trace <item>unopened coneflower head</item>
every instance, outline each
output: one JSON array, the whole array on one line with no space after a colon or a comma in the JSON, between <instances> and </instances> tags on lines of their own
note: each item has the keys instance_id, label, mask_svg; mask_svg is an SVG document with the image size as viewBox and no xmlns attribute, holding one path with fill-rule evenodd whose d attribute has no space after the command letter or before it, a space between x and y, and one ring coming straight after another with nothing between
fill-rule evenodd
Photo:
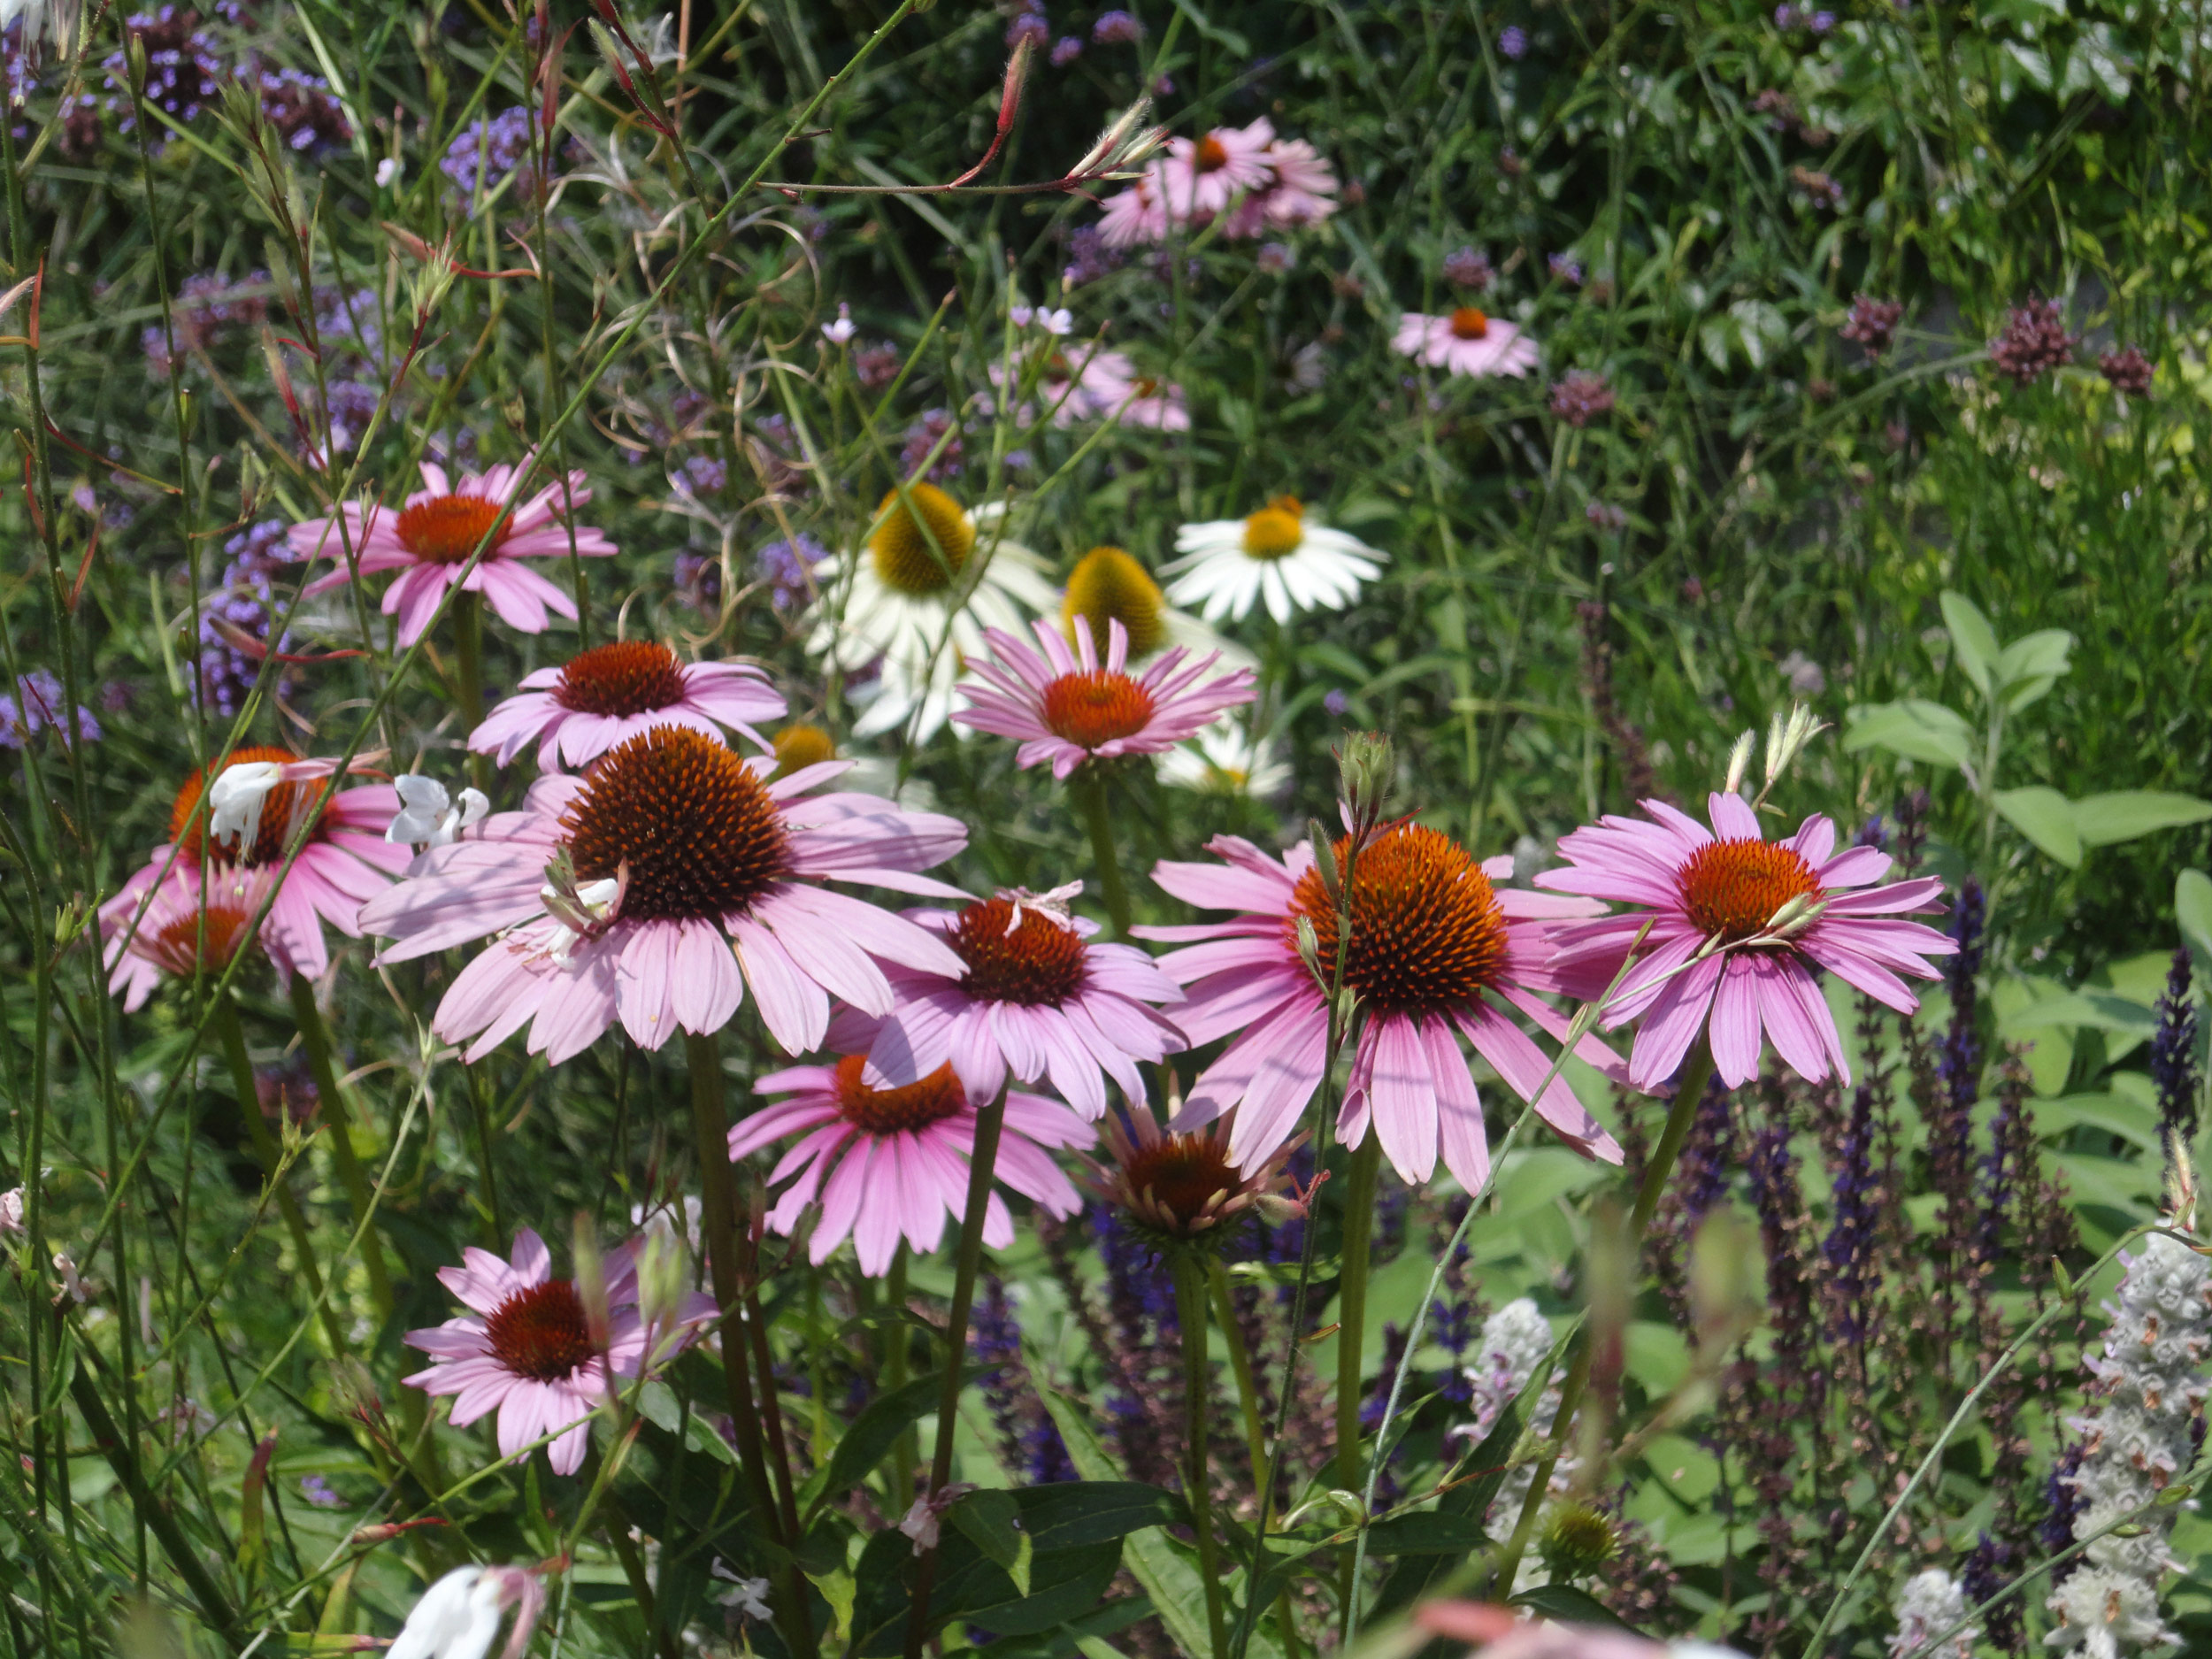
<instances>
[{"instance_id":1,"label":"unopened coneflower head","mask_svg":"<svg viewBox=\"0 0 2212 1659\"><path fill-rule=\"evenodd\" d=\"M636 1377L718 1313L713 1299L695 1292L683 1298L660 1331L649 1331L637 1309L636 1241L626 1242L602 1256L592 1300L603 1307L604 1329L596 1333L576 1280L552 1276L549 1253L537 1233L526 1227L517 1233L510 1259L472 1246L464 1252L464 1265L440 1269L439 1279L471 1312L437 1327L411 1331L405 1342L432 1356L431 1366L403 1379L433 1396L456 1394L449 1421L458 1429L496 1409L499 1453L507 1458L550 1434L549 1458L555 1473L572 1474L584 1460L590 1417L604 1401L614 1377Z\"/></svg>"},{"instance_id":2,"label":"unopened coneflower head","mask_svg":"<svg viewBox=\"0 0 2212 1659\"><path fill-rule=\"evenodd\" d=\"M789 1236L812 1206L819 1208L808 1244L810 1259L818 1265L851 1237L864 1273L872 1277L888 1272L902 1240L920 1253L936 1248L947 1220L963 1214L979 1108L991 1094L967 1087L948 1062L905 1085L879 1087L867 1080L864 1052L851 1052L826 1064L795 1066L759 1079L757 1092L783 1097L754 1111L729 1133L730 1156L741 1160L783 1139L798 1138L768 1174L770 1185L787 1183L766 1221L772 1232ZM1002 1133L993 1170L994 1183L1022 1194L1058 1217L1073 1215L1080 1201L1050 1152L1090 1145L1094 1132L1065 1105L1014 1090L1006 1095ZM996 1248L1013 1243L1012 1217L995 1191L987 1210L983 1240ZM876 1034L872 1021L845 1019L838 1035L864 1048Z\"/></svg>"},{"instance_id":3,"label":"unopened coneflower head","mask_svg":"<svg viewBox=\"0 0 2212 1659\"><path fill-rule=\"evenodd\" d=\"M1038 649L996 629L986 634L992 656L971 662L972 678L958 687L971 706L953 717L956 724L1019 741L1016 764L1024 766L1049 763L1056 778L1064 779L1085 762L1159 753L1197 733L1222 713L1252 700L1256 676L1248 667L1218 671L1215 656L1194 658L1179 645L1140 672L1131 672L1127 634L1118 620L1109 620L1107 649L1102 657L1087 626L1075 634L1075 650L1049 622L1032 625Z\"/></svg>"},{"instance_id":4,"label":"unopened coneflower head","mask_svg":"<svg viewBox=\"0 0 2212 1659\"><path fill-rule=\"evenodd\" d=\"M1479 1190L1490 1170L1483 1110L1460 1039L1468 1040L1505 1083L1580 1153L1617 1163L1620 1150L1504 1005L1555 1040L1567 1034L1567 1021L1535 993L1556 989L1546 970L1550 929L1562 917L1597 915L1596 905L1500 885L1512 875L1509 854L1481 864L1446 834L1402 821L1370 836L1354 856L1348 835L1330 847L1336 880L1325 880L1310 845L1298 844L1279 858L1237 837L1217 836L1209 848L1219 863L1160 863L1154 879L1171 895L1201 909L1236 912L1225 922L1134 931L1187 947L1162 956L1160 966L1191 994L1174 1018L1194 1047L1230 1036L1231 1045L1198 1079L1177 1125L1183 1128L1238 1109L1231 1150L1240 1165L1268 1156L1288 1137L1326 1067L1329 998L1299 948L1310 929L1316 959L1333 965L1338 956L1340 905L1331 887L1344 891L1351 919L1344 984L1364 1010L1337 1130L1347 1146L1378 1133L1384 1153L1407 1181L1426 1180L1440 1160L1468 1192ZM1618 1075L1618 1059L1587 1037L1577 1051L1589 1062Z\"/></svg>"},{"instance_id":5,"label":"unopened coneflower head","mask_svg":"<svg viewBox=\"0 0 2212 1659\"><path fill-rule=\"evenodd\" d=\"M234 749L209 787L204 768L189 773L173 802L169 838L98 911L106 961L128 1008L142 1004L160 971L151 959L125 952L141 913L158 889L190 887L173 896L173 907L194 907L203 857L213 877L283 878L261 927L262 942L282 969L318 979L330 965L323 925L359 938L358 910L410 862L411 849L382 839L401 804L391 785L380 782L336 789L319 811L315 807L338 763L303 757L275 745ZM294 838L304 837L288 872L284 864Z\"/></svg>"},{"instance_id":6,"label":"unopened coneflower head","mask_svg":"<svg viewBox=\"0 0 2212 1659\"><path fill-rule=\"evenodd\" d=\"M849 768L833 761L773 779L772 757L741 757L720 740L682 725L649 727L595 759L583 775L542 775L520 811L492 815L466 839L425 852L406 879L362 909L360 926L393 941L381 959L402 960L490 937L444 993L432 1029L477 1059L527 1024L530 1049L557 1063L580 1052L618 1018L634 1041L656 1049L680 1028L696 1034L718 1030L736 1011L749 984L772 1036L792 1054L817 1047L829 1022L829 996L880 1014L894 1000L884 964L950 972L959 960L927 929L825 885L833 880L946 897L959 891L918 873L958 852L967 836L958 822L855 792L812 793Z\"/></svg>"},{"instance_id":7,"label":"unopened coneflower head","mask_svg":"<svg viewBox=\"0 0 2212 1659\"><path fill-rule=\"evenodd\" d=\"M825 728L808 723L795 722L779 729L771 743L776 764L774 778L787 777L812 765L827 763L837 758L835 741Z\"/></svg>"},{"instance_id":8,"label":"unopened coneflower head","mask_svg":"<svg viewBox=\"0 0 2212 1659\"><path fill-rule=\"evenodd\" d=\"M1363 584L1379 576L1385 556L1346 532L1319 525L1298 497L1277 496L1245 518L1187 524L1177 532L1178 557L1162 569L1171 580L1166 591L1173 603L1197 604L1208 621L1246 615L1262 600L1275 621L1286 624L1298 611L1341 609L1356 597Z\"/></svg>"},{"instance_id":9,"label":"unopened coneflower head","mask_svg":"<svg viewBox=\"0 0 2212 1659\"><path fill-rule=\"evenodd\" d=\"M1639 1020L1628 1074L1635 1087L1655 1089L1672 1077L1698 1034L1708 1032L1717 1071L1731 1088L1758 1076L1763 1029L1787 1066L1811 1083L1849 1075L1839 1029L1813 976L1823 968L1888 1006L1909 1013L1918 1002L1900 975L1937 978L1929 958L1955 953L1957 942L1906 917L1940 910L1941 881L1933 878L1875 887L1893 861L1878 849L1856 845L1837 853L1833 823L1811 816L1789 840L1767 842L1754 808L1735 793L1716 792L1708 799L1711 829L1663 802L1645 801L1646 821L1609 815L1561 839L1557 849L1570 867L1537 875L1537 887L1635 907L1601 919L1561 924L1550 972L1570 995L1603 995L1646 926L1642 952L1619 984L1603 1018L1609 1026ZM1791 750L1793 721L1783 723L1780 741L1785 759Z\"/></svg>"},{"instance_id":10,"label":"unopened coneflower head","mask_svg":"<svg viewBox=\"0 0 2212 1659\"><path fill-rule=\"evenodd\" d=\"M756 724L781 718L787 707L760 669L735 662L686 663L666 645L649 641L619 641L587 649L560 666L540 669L523 678L518 694L500 703L468 737L468 747L505 766L533 741L538 745L538 766L547 772L582 766L621 742L656 725L686 726L719 741L726 727L764 749L770 747Z\"/></svg>"},{"instance_id":11,"label":"unopened coneflower head","mask_svg":"<svg viewBox=\"0 0 2212 1659\"><path fill-rule=\"evenodd\" d=\"M388 571L403 572L382 595L381 611L397 618L397 644L408 647L421 636L465 564L483 546L483 556L461 586L481 595L499 618L522 633L543 633L552 614L575 618L574 595L523 563L524 559L613 556L618 548L598 529L566 522L561 515L589 503L592 494L580 470L549 483L526 499L518 495L532 465L528 456L522 462L450 479L444 468L426 461L420 465L422 486L397 511L374 503L346 503L340 521L326 518L296 524L287 538L301 558L333 560L339 569L309 584L310 595L346 585L355 578ZM501 524L501 515L511 500L515 510Z\"/></svg>"},{"instance_id":12,"label":"unopened coneflower head","mask_svg":"<svg viewBox=\"0 0 2212 1659\"><path fill-rule=\"evenodd\" d=\"M1275 1225L1306 1214L1308 1195L1299 1194L1285 1171L1289 1158L1306 1138L1300 1134L1240 1169L1231 1152L1233 1121L1225 1118L1189 1132L1164 1130L1148 1106L1139 1104L1106 1118L1107 1163L1087 1158L1087 1187L1103 1202L1124 1214L1133 1229L1163 1247L1225 1249L1237 1242L1242 1223L1257 1217Z\"/></svg>"},{"instance_id":13,"label":"unopened coneflower head","mask_svg":"<svg viewBox=\"0 0 2212 1659\"><path fill-rule=\"evenodd\" d=\"M1019 630L1032 616L1051 613L1058 603L1035 553L1002 534L1003 503L967 510L934 485L917 481L883 497L862 546L821 562L815 572L821 594L806 649L849 672L878 664L880 670L853 731L863 738L913 724L917 741L933 736L953 710L952 689L964 658L981 654L985 629Z\"/></svg>"}]
</instances>

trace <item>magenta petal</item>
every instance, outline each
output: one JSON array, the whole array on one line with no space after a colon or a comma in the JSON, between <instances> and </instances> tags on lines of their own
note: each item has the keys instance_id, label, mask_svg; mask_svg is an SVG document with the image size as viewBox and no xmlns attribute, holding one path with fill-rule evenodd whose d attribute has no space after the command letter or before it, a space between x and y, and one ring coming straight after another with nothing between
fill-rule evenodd
<instances>
[{"instance_id":1,"label":"magenta petal","mask_svg":"<svg viewBox=\"0 0 2212 1659\"><path fill-rule=\"evenodd\" d=\"M1755 965L1746 953L1729 953L1721 958L1723 965L1712 1006L1709 1035L1714 1064L1724 1083L1732 1089L1757 1077L1762 1049L1759 1000L1755 987Z\"/></svg>"},{"instance_id":2,"label":"magenta petal","mask_svg":"<svg viewBox=\"0 0 2212 1659\"><path fill-rule=\"evenodd\" d=\"M1432 1174L1438 1153L1438 1110L1428 1049L1412 1017L1398 1013L1371 1023L1363 1040L1373 1044L1370 1089L1376 1128L1383 1150L1400 1176L1409 1182L1425 1180Z\"/></svg>"}]
</instances>

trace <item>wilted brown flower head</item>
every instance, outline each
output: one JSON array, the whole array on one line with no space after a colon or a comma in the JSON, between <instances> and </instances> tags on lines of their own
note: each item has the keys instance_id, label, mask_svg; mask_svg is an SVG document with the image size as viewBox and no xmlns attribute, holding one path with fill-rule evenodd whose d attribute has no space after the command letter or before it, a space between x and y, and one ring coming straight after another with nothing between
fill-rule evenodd
<instances>
[{"instance_id":1,"label":"wilted brown flower head","mask_svg":"<svg viewBox=\"0 0 2212 1659\"><path fill-rule=\"evenodd\" d=\"M2059 302L2031 300L2027 304L2010 311L2004 330L1990 343L1990 359L1999 371L2024 387L2071 360L2077 340L2067 334Z\"/></svg>"}]
</instances>

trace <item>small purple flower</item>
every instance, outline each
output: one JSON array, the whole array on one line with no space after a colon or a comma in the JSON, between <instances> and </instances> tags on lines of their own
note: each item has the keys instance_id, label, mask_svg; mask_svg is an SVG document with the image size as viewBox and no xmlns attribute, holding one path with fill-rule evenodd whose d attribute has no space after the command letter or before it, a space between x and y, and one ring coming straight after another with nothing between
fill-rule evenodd
<instances>
[{"instance_id":1,"label":"small purple flower","mask_svg":"<svg viewBox=\"0 0 2212 1659\"><path fill-rule=\"evenodd\" d=\"M1074 230L1068 238L1070 262L1064 271L1064 286L1071 288L1100 279L1123 264L1122 252L1107 245L1096 226L1084 226Z\"/></svg>"},{"instance_id":2,"label":"small purple flower","mask_svg":"<svg viewBox=\"0 0 2212 1659\"><path fill-rule=\"evenodd\" d=\"M1260 271L1271 274L1283 274L1291 270L1294 264L1294 256L1292 250L1285 243L1271 242L1263 244L1256 254L1256 265Z\"/></svg>"},{"instance_id":3,"label":"small purple flower","mask_svg":"<svg viewBox=\"0 0 2212 1659\"><path fill-rule=\"evenodd\" d=\"M1041 13L1027 13L1018 17L1009 25L1005 36L1005 42L1010 51L1018 48L1025 42L1034 49L1044 49L1051 43L1051 35L1048 21Z\"/></svg>"},{"instance_id":4,"label":"small purple flower","mask_svg":"<svg viewBox=\"0 0 2212 1659\"><path fill-rule=\"evenodd\" d=\"M2116 392L2132 396L2142 396L2150 390L2154 371L2154 364L2139 348L2130 347L2101 356L2098 365L2101 373Z\"/></svg>"},{"instance_id":5,"label":"small purple flower","mask_svg":"<svg viewBox=\"0 0 2212 1659\"><path fill-rule=\"evenodd\" d=\"M302 1477L301 1485L303 1495L309 1503L316 1507L332 1509L345 1507L346 1500L331 1487L325 1478L318 1473Z\"/></svg>"},{"instance_id":6,"label":"small purple flower","mask_svg":"<svg viewBox=\"0 0 2212 1659\"><path fill-rule=\"evenodd\" d=\"M720 459L707 456L694 456L685 460L672 482L680 492L695 497L719 493L726 487L727 480L726 467Z\"/></svg>"},{"instance_id":7,"label":"small purple flower","mask_svg":"<svg viewBox=\"0 0 2212 1659\"><path fill-rule=\"evenodd\" d=\"M488 195L519 169L517 188L524 196L534 192L534 170L527 165L533 157L534 124L531 110L518 106L472 123L453 138L438 165L455 187L449 195L464 204L480 193Z\"/></svg>"},{"instance_id":8,"label":"small purple flower","mask_svg":"<svg viewBox=\"0 0 2212 1659\"><path fill-rule=\"evenodd\" d=\"M1841 338L1862 346L1870 357L1878 357L1890 347L1904 308L1901 301L1876 299L1862 292L1855 296L1847 316L1839 332Z\"/></svg>"},{"instance_id":9,"label":"small purple flower","mask_svg":"<svg viewBox=\"0 0 2212 1659\"><path fill-rule=\"evenodd\" d=\"M1501 53L1509 60L1518 61L1525 56L1528 46L1526 33L1518 25L1509 25L1499 33L1496 44Z\"/></svg>"},{"instance_id":10,"label":"small purple flower","mask_svg":"<svg viewBox=\"0 0 2212 1659\"><path fill-rule=\"evenodd\" d=\"M1094 44L1133 43L1142 39L1143 28L1139 20L1125 10L1114 9L1101 13L1093 27L1091 38Z\"/></svg>"},{"instance_id":11,"label":"small purple flower","mask_svg":"<svg viewBox=\"0 0 2212 1659\"><path fill-rule=\"evenodd\" d=\"M677 552L673 563L672 577L679 595L698 611L710 617L719 612L722 594L721 566L717 557L687 549Z\"/></svg>"},{"instance_id":12,"label":"small purple flower","mask_svg":"<svg viewBox=\"0 0 2212 1659\"><path fill-rule=\"evenodd\" d=\"M811 599L813 591L808 572L827 557L825 548L811 536L801 532L794 540L779 540L764 546L757 557L757 567L762 578L771 584L772 603L779 609L788 610L801 607Z\"/></svg>"},{"instance_id":13,"label":"small purple flower","mask_svg":"<svg viewBox=\"0 0 2212 1659\"><path fill-rule=\"evenodd\" d=\"M1793 5L1786 3L1776 6L1773 14L1774 26L1780 31L1788 32L1795 30L1802 21L1803 14Z\"/></svg>"},{"instance_id":14,"label":"small purple flower","mask_svg":"<svg viewBox=\"0 0 2212 1659\"><path fill-rule=\"evenodd\" d=\"M1584 280L1584 268L1578 260L1567 254L1555 253L1548 257L1548 265L1554 277L1571 287L1578 287Z\"/></svg>"},{"instance_id":15,"label":"small purple flower","mask_svg":"<svg viewBox=\"0 0 2212 1659\"><path fill-rule=\"evenodd\" d=\"M1614 409L1616 396L1604 374L1581 370L1571 371L1551 388L1548 403L1553 415L1578 430Z\"/></svg>"},{"instance_id":16,"label":"small purple flower","mask_svg":"<svg viewBox=\"0 0 2212 1659\"><path fill-rule=\"evenodd\" d=\"M1455 250L1445 257L1441 269L1447 280L1455 288L1478 293L1486 290L1494 280L1494 269L1486 253L1471 245Z\"/></svg>"},{"instance_id":17,"label":"small purple flower","mask_svg":"<svg viewBox=\"0 0 2212 1659\"><path fill-rule=\"evenodd\" d=\"M1054 67L1062 67L1078 58L1083 50L1083 42L1079 36L1071 35L1062 37L1053 44L1049 60Z\"/></svg>"},{"instance_id":18,"label":"small purple flower","mask_svg":"<svg viewBox=\"0 0 2212 1659\"><path fill-rule=\"evenodd\" d=\"M1348 707L1348 697L1341 688L1332 688L1325 694L1323 701L1325 709L1332 718L1342 718Z\"/></svg>"},{"instance_id":19,"label":"small purple flower","mask_svg":"<svg viewBox=\"0 0 2212 1659\"><path fill-rule=\"evenodd\" d=\"M1809 27L1811 33L1817 36L1825 35L1833 29L1837 21L1836 15L1832 12L1823 10L1814 12L1809 21Z\"/></svg>"}]
</instances>

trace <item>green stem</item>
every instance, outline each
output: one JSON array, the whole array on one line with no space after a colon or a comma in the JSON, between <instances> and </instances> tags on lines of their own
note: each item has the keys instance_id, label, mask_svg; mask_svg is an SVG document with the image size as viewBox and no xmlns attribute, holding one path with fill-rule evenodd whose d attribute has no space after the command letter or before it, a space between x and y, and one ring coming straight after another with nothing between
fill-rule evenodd
<instances>
[{"instance_id":1,"label":"green stem","mask_svg":"<svg viewBox=\"0 0 2212 1659\"><path fill-rule=\"evenodd\" d=\"M1663 1132L1647 1164L1629 1225L1626 1240L1627 1261L1640 1263L1643 1240L1693 1122L1713 1068L1709 1037L1701 1031L1678 1072L1676 1093ZM1512 1534L1500 1557L1492 1581L1494 1594L1508 1595L1532 1535L1562 1448L1568 1443L1592 1366L1591 1333L1586 1326L1563 1385L1547 1451L1535 1463L1532 1481Z\"/></svg>"},{"instance_id":2,"label":"green stem","mask_svg":"<svg viewBox=\"0 0 2212 1659\"><path fill-rule=\"evenodd\" d=\"M885 1386L887 1392L895 1392L909 1381L909 1334L905 1323L909 1261L907 1247L901 1240L885 1284L886 1323L882 1328ZM918 1437L910 1423L899 1435L895 1452L893 1471L894 1495L899 1514L902 1517L913 1501L913 1471L918 1460Z\"/></svg>"},{"instance_id":3,"label":"green stem","mask_svg":"<svg viewBox=\"0 0 2212 1659\"><path fill-rule=\"evenodd\" d=\"M1237 1388L1255 1485L1266 1479L1268 1466L1264 1418L1250 1356L1239 1324L1225 1270L1217 1257L1212 1261L1210 1274L1215 1317L1222 1331L1225 1347ZM1287 1588L1277 1595L1276 1607L1279 1634L1286 1659L1301 1659L1302 1652Z\"/></svg>"},{"instance_id":4,"label":"green stem","mask_svg":"<svg viewBox=\"0 0 2212 1659\"><path fill-rule=\"evenodd\" d=\"M1363 1391L1363 1339L1374 1204L1382 1154L1379 1134L1371 1122L1366 1138L1351 1154L1343 1222L1342 1268L1338 1305L1337 1377L1335 1408L1336 1484L1347 1492L1360 1490L1362 1470L1359 1417ZM1342 1616L1348 1618L1357 1586L1351 1581L1354 1556L1347 1553L1342 1564L1340 1604Z\"/></svg>"},{"instance_id":5,"label":"green stem","mask_svg":"<svg viewBox=\"0 0 2212 1659\"><path fill-rule=\"evenodd\" d=\"M332 1048L311 980L296 972L288 979L291 1003L319 1102L322 1119L328 1131L327 1142L362 1238L364 1267L380 1319L388 1321L395 1310L395 1294L378 1233L367 1225L373 1210L372 1187L350 1141L351 1115L342 1100L332 1058ZM413 1402L420 1416L422 1396L419 1390L403 1390L403 1403Z\"/></svg>"},{"instance_id":6,"label":"green stem","mask_svg":"<svg viewBox=\"0 0 2212 1659\"><path fill-rule=\"evenodd\" d=\"M741 1252L736 1187L728 1151L728 1129L718 1033L686 1033L695 1154L700 1168L702 1221L715 1299L724 1316L719 1338L729 1408L739 1456L757 1522L780 1551L789 1545L764 1455L761 1423L750 1379L747 1335L738 1327L744 1298L740 1275ZM787 1555L778 1567L777 1622L795 1654L810 1656L815 1651L805 1578Z\"/></svg>"},{"instance_id":7,"label":"green stem","mask_svg":"<svg viewBox=\"0 0 2212 1659\"><path fill-rule=\"evenodd\" d=\"M483 720L481 599L477 593L463 590L452 595L451 621L455 654L455 685L457 707L464 726L463 740ZM472 782L480 789L488 788L489 757L472 754L469 764Z\"/></svg>"},{"instance_id":8,"label":"green stem","mask_svg":"<svg viewBox=\"0 0 2212 1659\"><path fill-rule=\"evenodd\" d=\"M982 1248L982 1236L1004 1117L1004 1090L978 1115L952 1300L946 1329L938 1418L927 1494L933 1500L949 1485L968 1325ZM922 1554L917 1569L904 1642L905 1659L920 1659L927 1628L929 1605L937 1561L936 1549Z\"/></svg>"},{"instance_id":9,"label":"green stem","mask_svg":"<svg viewBox=\"0 0 2212 1659\"><path fill-rule=\"evenodd\" d=\"M1209 1485L1207 1311L1206 1269L1187 1248L1170 1252L1183 1356L1186 1446L1185 1495L1191 1509L1210 1639L1210 1659L1217 1659L1225 1652L1227 1631L1219 1566L1212 1525Z\"/></svg>"},{"instance_id":10,"label":"green stem","mask_svg":"<svg viewBox=\"0 0 2212 1659\"><path fill-rule=\"evenodd\" d=\"M334 1356L345 1355L348 1347L336 1311L326 1298L305 1217L286 1179L281 1149L262 1116L253 1067L234 1002L227 992L219 992L213 1000L212 1024L231 1070L240 1117L253 1149L273 1187L277 1205L293 1240L296 1269L317 1310Z\"/></svg>"},{"instance_id":11,"label":"green stem","mask_svg":"<svg viewBox=\"0 0 2212 1659\"><path fill-rule=\"evenodd\" d=\"M1106 777L1094 762L1086 764L1076 789L1084 809L1099 876L1102 897L1108 911L1112 939L1126 940L1130 919L1129 900L1122 875L1108 802Z\"/></svg>"}]
</instances>

